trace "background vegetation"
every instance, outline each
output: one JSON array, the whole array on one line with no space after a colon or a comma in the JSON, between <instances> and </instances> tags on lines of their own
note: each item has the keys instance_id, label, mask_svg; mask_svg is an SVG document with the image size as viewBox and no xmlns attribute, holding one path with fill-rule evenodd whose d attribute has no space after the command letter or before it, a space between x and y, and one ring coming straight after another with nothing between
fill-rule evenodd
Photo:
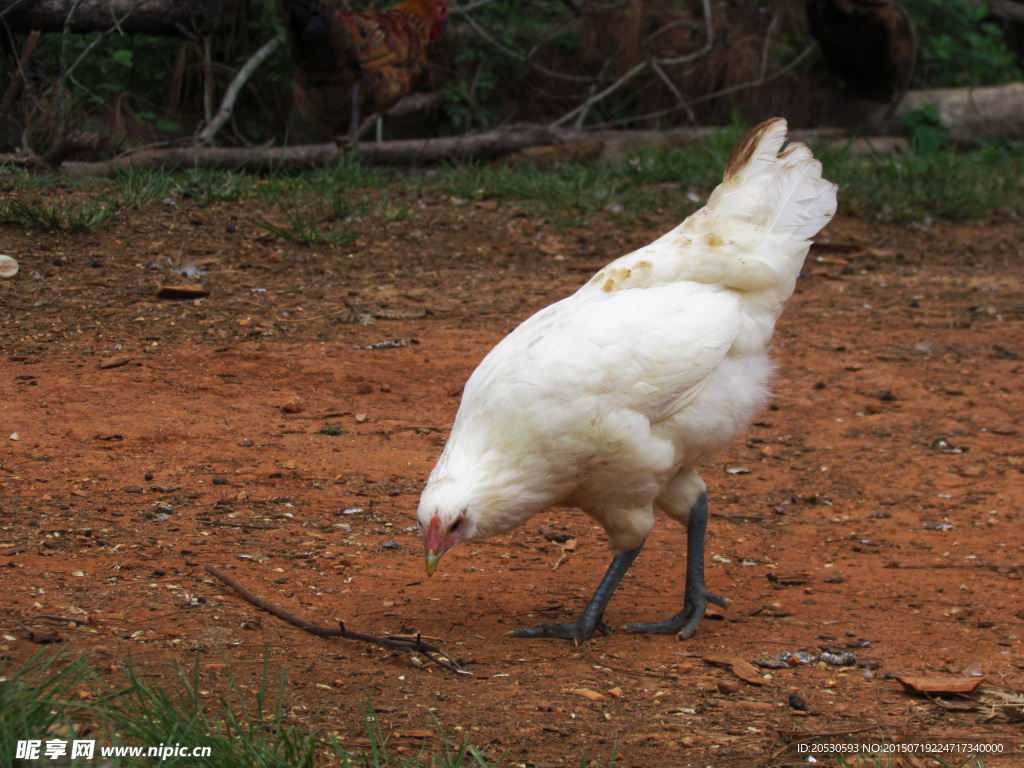
<instances>
[{"instance_id":1,"label":"background vegetation","mask_svg":"<svg viewBox=\"0 0 1024 768\"><path fill-rule=\"evenodd\" d=\"M431 67L421 88L444 92L442 107L424 119L387 121L388 132L446 135L523 121L592 126L663 128L689 123L722 124L736 111L750 121L772 112L786 115L797 127L813 117L807 94L817 86L838 86L824 73L821 58L809 34L803 3L792 0L652 0L643 3L630 0L478 0L453 4L448 32L431 49ZM0 151L29 147L40 154L67 130L93 130L120 146L189 139L210 118L232 77L263 43L282 32L279 0L225 0L208 16L194 19L186 38L117 34L44 34L29 68L26 93L0 128ZM919 52L913 86L960 86L1004 83L1021 77L1020 31L993 17L981 0L903 0L917 27ZM307 121L292 110L290 93L291 63L283 47L248 82L220 142L241 145L319 140ZM27 35L0 28L5 55L0 80L5 85ZM593 94L619 82L641 61L655 61L591 107L573 112ZM391 0L370 0L358 6L387 6Z\"/></svg>"}]
</instances>

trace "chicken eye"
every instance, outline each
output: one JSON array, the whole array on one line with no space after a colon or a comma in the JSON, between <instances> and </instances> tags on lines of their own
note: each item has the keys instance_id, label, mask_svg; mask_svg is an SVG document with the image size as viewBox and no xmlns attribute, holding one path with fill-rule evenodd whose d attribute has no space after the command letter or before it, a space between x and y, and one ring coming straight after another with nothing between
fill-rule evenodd
<instances>
[{"instance_id":1,"label":"chicken eye","mask_svg":"<svg viewBox=\"0 0 1024 768\"><path fill-rule=\"evenodd\" d=\"M454 533L461 525L464 519L464 517L460 515L452 524L449 529L450 532Z\"/></svg>"}]
</instances>

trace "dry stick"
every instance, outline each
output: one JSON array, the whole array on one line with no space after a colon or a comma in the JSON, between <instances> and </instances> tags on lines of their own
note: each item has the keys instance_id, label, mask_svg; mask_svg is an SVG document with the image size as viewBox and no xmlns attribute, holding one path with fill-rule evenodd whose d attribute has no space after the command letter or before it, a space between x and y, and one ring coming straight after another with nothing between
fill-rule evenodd
<instances>
[{"instance_id":1,"label":"dry stick","mask_svg":"<svg viewBox=\"0 0 1024 768\"><path fill-rule=\"evenodd\" d=\"M970 564L942 563L927 565L929 564L905 564L893 563L884 567L895 569L973 569L1004 570L1016 572L1024 569L1024 565L1011 565L989 564L984 563Z\"/></svg>"},{"instance_id":2,"label":"dry stick","mask_svg":"<svg viewBox=\"0 0 1024 768\"><path fill-rule=\"evenodd\" d=\"M217 113L197 136L196 141L203 144L212 142L218 132L231 116L236 101L241 90L262 63L274 53L284 42L283 34L272 38L257 50L249 60L238 71L226 90L219 109Z\"/></svg>"},{"instance_id":3,"label":"dry stick","mask_svg":"<svg viewBox=\"0 0 1024 768\"><path fill-rule=\"evenodd\" d=\"M549 127L558 127L567 122L578 114L582 113L584 114L596 103L602 100L615 91L624 85L648 66L648 61L643 61L635 66L620 78L602 91L590 97L582 104L564 115L556 121L552 122Z\"/></svg>"},{"instance_id":4,"label":"dry stick","mask_svg":"<svg viewBox=\"0 0 1024 768\"><path fill-rule=\"evenodd\" d=\"M697 125L697 119L695 114L689 106L682 94L660 66L656 60L652 60L651 64L653 70L672 93L677 101L677 105L686 110L689 119L692 125Z\"/></svg>"},{"instance_id":5,"label":"dry stick","mask_svg":"<svg viewBox=\"0 0 1024 768\"><path fill-rule=\"evenodd\" d=\"M742 83L724 88L718 91L694 98L689 102L690 106L711 101L726 95L751 88L762 86L772 82L792 70L815 50L815 45L812 41L792 61L770 75L746 83ZM676 106L633 117L620 118L589 126L591 130L613 127L635 122L654 119L672 114L681 108ZM659 64L665 64L667 60L659 59Z\"/></svg>"},{"instance_id":6,"label":"dry stick","mask_svg":"<svg viewBox=\"0 0 1024 768\"><path fill-rule=\"evenodd\" d=\"M662 58L657 60L660 65L672 65L686 63L699 57L711 50L714 42L712 18L711 13L710 0L703 0L702 2L705 27L705 45L698 51L694 53L675 58ZM651 35L651 39L661 33L661 30Z\"/></svg>"},{"instance_id":7,"label":"dry stick","mask_svg":"<svg viewBox=\"0 0 1024 768\"><path fill-rule=\"evenodd\" d=\"M41 33L37 30L33 30L30 34L16 68L9 86L0 101L0 123L2 123L19 96L26 80L25 69L34 53Z\"/></svg>"},{"instance_id":8,"label":"dry stick","mask_svg":"<svg viewBox=\"0 0 1024 768\"><path fill-rule=\"evenodd\" d=\"M713 46L713 30L710 4L710 0L703 0L706 42L702 48L694 53L675 58L657 58L653 57L638 64L616 81L599 93L590 96L585 102L554 122L550 123L550 127L557 127L567 122L573 117L578 115L576 127L581 128L584 120L591 107L619 89L649 65L677 98L677 108L682 107L686 110L691 120L696 121L692 111L676 88L661 68L662 65L677 65L694 60L708 53ZM768 34L774 25L774 18Z\"/></svg>"},{"instance_id":9,"label":"dry stick","mask_svg":"<svg viewBox=\"0 0 1024 768\"><path fill-rule=\"evenodd\" d=\"M217 527L231 527L243 529L260 530L280 530L281 526L276 526L257 524L250 524L238 522L225 522L202 519L196 520L199 524Z\"/></svg>"},{"instance_id":10,"label":"dry stick","mask_svg":"<svg viewBox=\"0 0 1024 768\"><path fill-rule=\"evenodd\" d=\"M211 565L206 565L205 570L232 588L250 603L301 629L321 637L336 637L375 644L380 647L421 653L434 663L456 674L470 675L473 673L458 668L457 662L441 649L423 641L419 632L415 637L387 636L381 637L346 629L344 622L339 621L339 628L321 626L305 620L271 602L259 597L243 586L238 581Z\"/></svg>"},{"instance_id":11,"label":"dry stick","mask_svg":"<svg viewBox=\"0 0 1024 768\"><path fill-rule=\"evenodd\" d=\"M498 41L485 30L469 15L464 15L465 20L478 36L495 47L505 55L523 63L548 76L567 81L590 83L591 77L572 75L556 72L534 62L504 45Z\"/></svg>"}]
</instances>

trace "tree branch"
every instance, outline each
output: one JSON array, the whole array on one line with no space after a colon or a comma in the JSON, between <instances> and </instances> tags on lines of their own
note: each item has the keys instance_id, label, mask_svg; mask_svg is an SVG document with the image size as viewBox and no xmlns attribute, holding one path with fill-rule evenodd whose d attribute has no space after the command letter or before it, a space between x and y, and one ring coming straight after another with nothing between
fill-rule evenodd
<instances>
[{"instance_id":1,"label":"tree branch","mask_svg":"<svg viewBox=\"0 0 1024 768\"><path fill-rule=\"evenodd\" d=\"M239 69L226 90L220 106L216 114L203 129L196 138L196 144L212 144L216 135L230 117L239 94L244 86L263 62L278 50L284 41L283 35L278 35L269 40L255 52L243 67Z\"/></svg>"},{"instance_id":2,"label":"tree branch","mask_svg":"<svg viewBox=\"0 0 1024 768\"><path fill-rule=\"evenodd\" d=\"M33 30L30 34L16 67L11 80L0 102L0 123L4 122L6 116L20 95L25 83L25 69L34 53L41 33L37 30Z\"/></svg>"},{"instance_id":3,"label":"tree branch","mask_svg":"<svg viewBox=\"0 0 1024 768\"><path fill-rule=\"evenodd\" d=\"M432 662L456 674L471 675L471 672L460 669L458 663L438 647L424 641L418 633L415 637L397 636L387 636L381 637L346 629L344 622L339 622L339 628L318 625L303 619L275 604L256 595L232 577L210 565L205 565L206 571L233 589L248 602L273 615L301 629L321 637L335 637L374 644L386 648L421 653Z\"/></svg>"},{"instance_id":4,"label":"tree branch","mask_svg":"<svg viewBox=\"0 0 1024 768\"><path fill-rule=\"evenodd\" d=\"M584 114L595 104L599 102L631 80L648 66L649 61L642 61L613 83L602 91L588 98L584 103L550 124L551 127L558 127L566 123L578 114Z\"/></svg>"}]
</instances>

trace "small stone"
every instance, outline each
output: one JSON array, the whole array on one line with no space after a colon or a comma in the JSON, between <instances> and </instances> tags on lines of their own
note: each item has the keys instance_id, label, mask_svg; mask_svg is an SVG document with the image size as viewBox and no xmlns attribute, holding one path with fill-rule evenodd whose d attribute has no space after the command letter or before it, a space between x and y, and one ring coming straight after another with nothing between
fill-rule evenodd
<instances>
[{"instance_id":1,"label":"small stone","mask_svg":"<svg viewBox=\"0 0 1024 768\"><path fill-rule=\"evenodd\" d=\"M801 711L805 712L809 710L808 706L805 701L799 693L794 692L789 695L788 703L790 708L797 711Z\"/></svg>"},{"instance_id":2,"label":"small stone","mask_svg":"<svg viewBox=\"0 0 1024 768\"><path fill-rule=\"evenodd\" d=\"M15 432L15 433L10 434L9 439L13 441L18 441L21 439L20 438L19 434Z\"/></svg>"},{"instance_id":3,"label":"small stone","mask_svg":"<svg viewBox=\"0 0 1024 768\"><path fill-rule=\"evenodd\" d=\"M5 255L0 255L0 278L9 278L15 276L19 270L18 262L12 257Z\"/></svg>"},{"instance_id":4,"label":"small stone","mask_svg":"<svg viewBox=\"0 0 1024 768\"><path fill-rule=\"evenodd\" d=\"M212 481L213 485L228 485L229 483L227 479L222 477L214 477Z\"/></svg>"},{"instance_id":5,"label":"small stone","mask_svg":"<svg viewBox=\"0 0 1024 768\"><path fill-rule=\"evenodd\" d=\"M398 542L394 540L389 540L381 543L381 548L387 550L398 550L402 549L402 545Z\"/></svg>"},{"instance_id":6,"label":"small stone","mask_svg":"<svg viewBox=\"0 0 1024 768\"><path fill-rule=\"evenodd\" d=\"M148 482L153 480L154 479L154 475L150 472L146 472L144 475L144 479Z\"/></svg>"},{"instance_id":7,"label":"small stone","mask_svg":"<svg viewBox=\"0 0 1024 768\"><path fill-rule=\"evenodd\" d=\"M723 694L728 695L737 693L740 689L740 685L738 681L729 679L725 679L717 682L717 689Z\"/></svg>"}]
</instances>

